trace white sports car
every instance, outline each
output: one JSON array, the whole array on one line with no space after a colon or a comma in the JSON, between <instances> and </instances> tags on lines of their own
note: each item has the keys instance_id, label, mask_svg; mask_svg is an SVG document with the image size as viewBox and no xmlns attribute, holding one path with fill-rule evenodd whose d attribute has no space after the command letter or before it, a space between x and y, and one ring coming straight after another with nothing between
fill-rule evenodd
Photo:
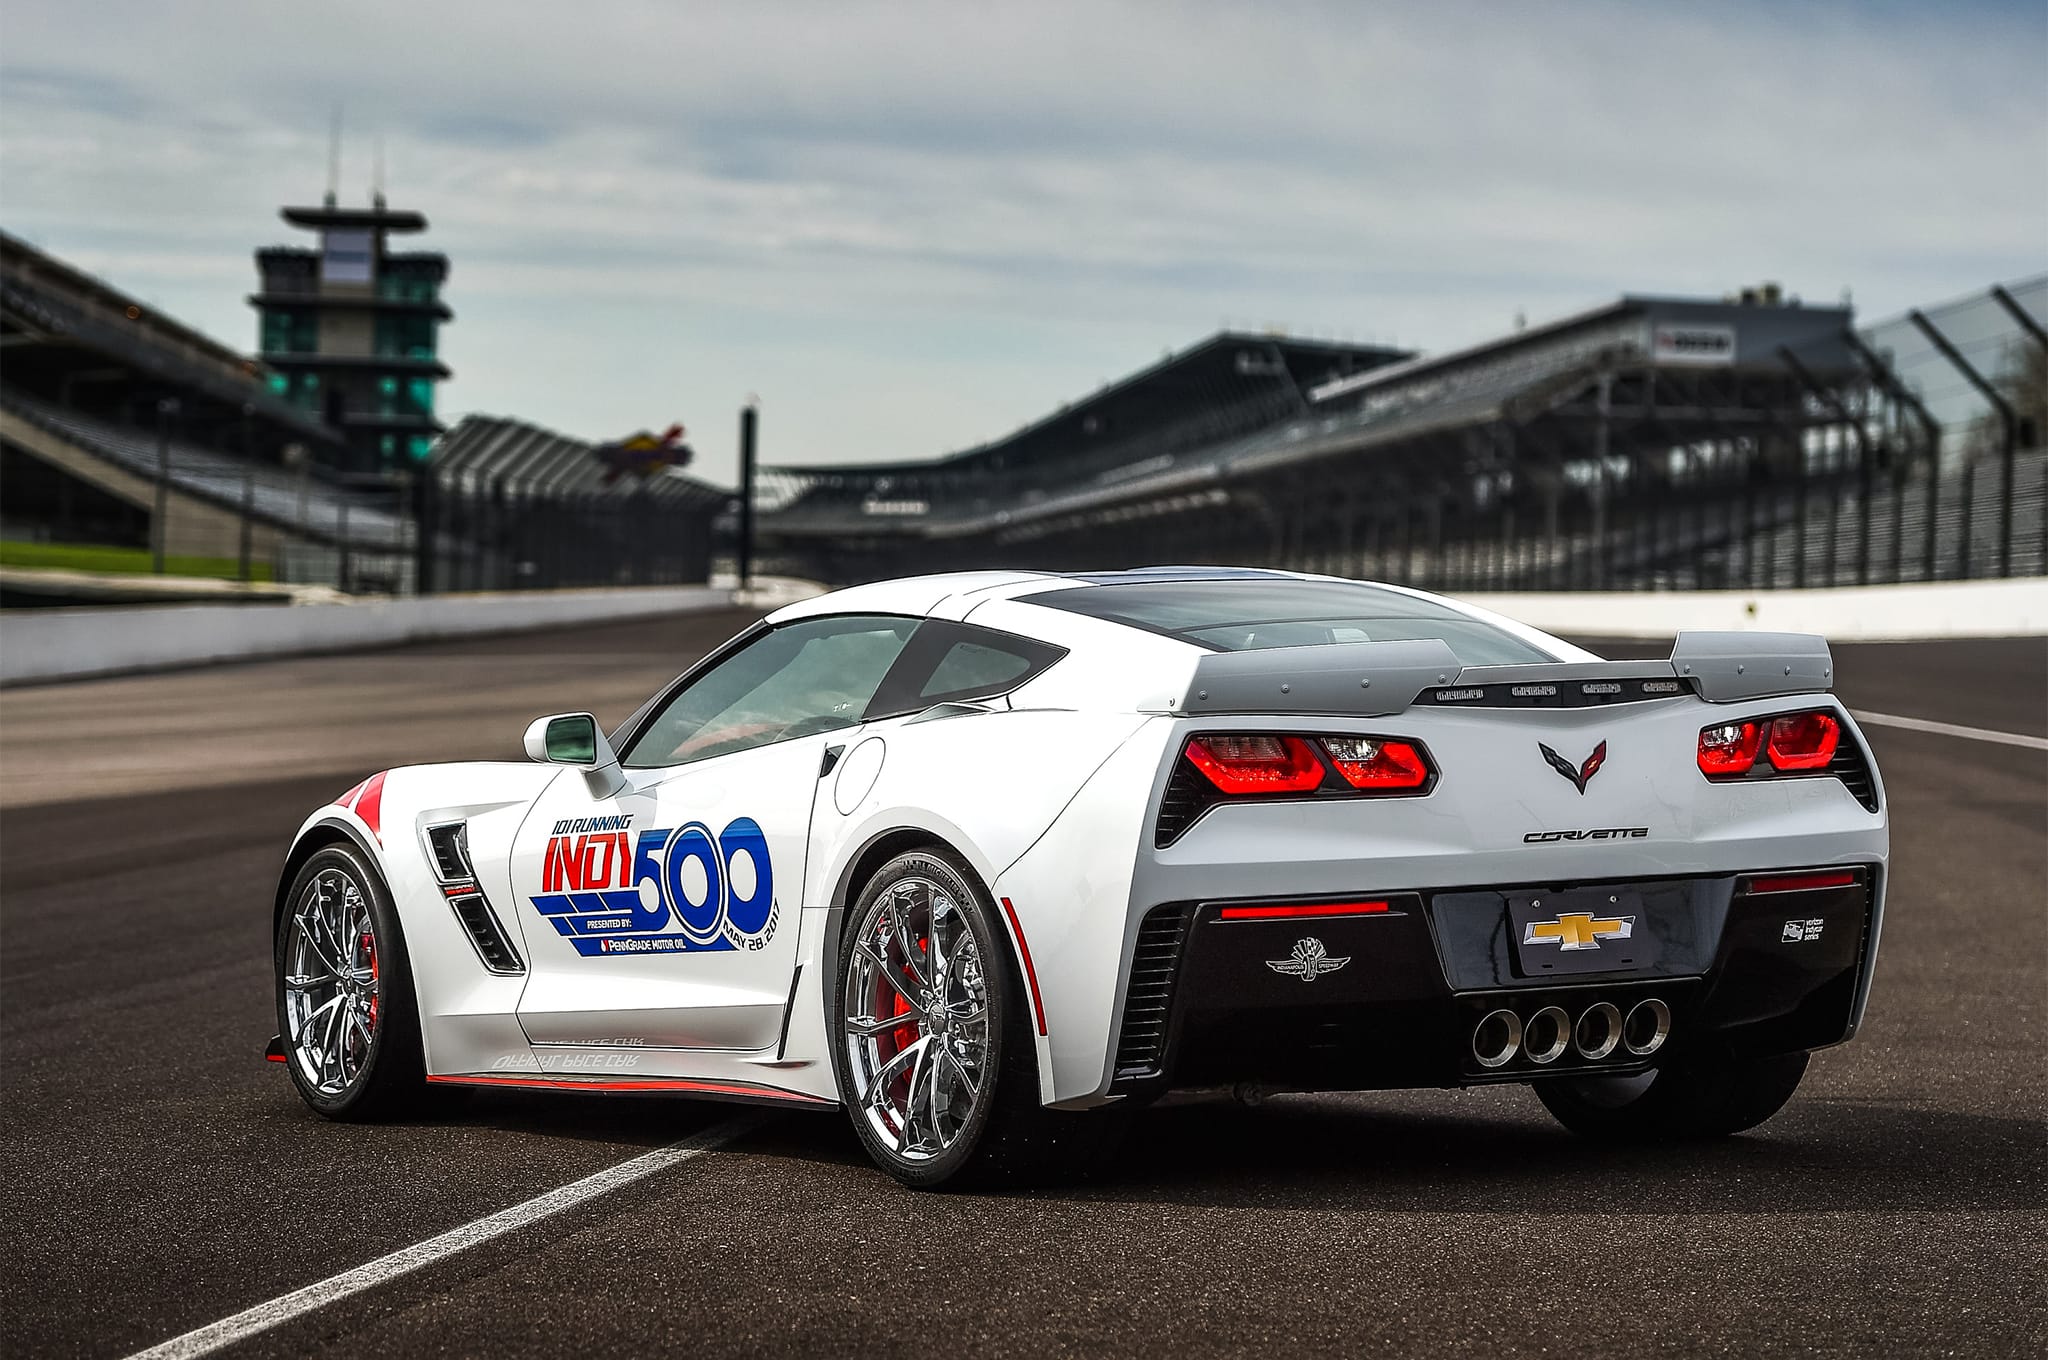
<instances>
[{"instance_id":1,"label":"white sports car","mask_svg":"<svg viewBox=\"0 0 2048 1360\"><path fill-rule=\"evenodd\" d=\"M1610 661L1499 616L1410 589L1262 570L1160 568L1094 575L994 572L909 579L846 589L782 609L686 671L607 738L588 713L539 718L525 734L531 762L419 765L376 774L306 820L290 848L274 902L278 1037L271 1049L309 1106L338 1119L386 1114L435 1083L661 1093L843 1107L877 1164L914 1187L1066 1174L1095 1158L1132 1109L1173 1088L1320 1090L1529 1083L1560 1121L1589 1136L1723 1135L1762 1122L1789 1099L1813 1051L1854 1035L1866 1003L1882 917L1888 834L1882 785L1816 636L1681 633L1668 660Z\"/></svg>"}]
</instances>

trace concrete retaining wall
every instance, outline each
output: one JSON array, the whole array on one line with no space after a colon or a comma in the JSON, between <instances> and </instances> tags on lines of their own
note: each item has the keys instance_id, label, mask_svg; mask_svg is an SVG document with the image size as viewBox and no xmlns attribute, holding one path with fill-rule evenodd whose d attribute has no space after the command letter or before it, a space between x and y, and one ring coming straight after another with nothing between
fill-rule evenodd
<instances>
[{"instance_id":1,"label":"concrete retaining wall","mask_svg":"<svg viewBox=\"0 0 2048 1360\"><path fill-rule=\"evenodd\" d=\"M1891 640L2048 635L2048 579L2018 580L1945 582L1815 590L1594 593L1490 593L1459 596L1471 603L1552 633L1591 637L1667 636L1684 629L1815 632L1835 641Z\"/></svg>"},{"instance_id":2,"label":"concrete retaining wall","mask_svg":"<svg viewBox=\"0 0 2048 1360\"><path fill-rule=\"evenodd\" d=\"M0 686L290 655L724 607L736 603L736 591L721 585L442 596L360 603L257 608L242 605L196 605L9 612L0 627ZM1802 591L1584 594L1506 593L1466 595L1472 603L1552 632L1587 637L1667 636L1682 629L1816 632L1836 641L2048 635L2048 580L2030 579ZM767 609L816 592L808 582L762 581L742 602Z\"/></svg>"},{"instance_id":3,"label":"concrete retaining wall","mask_svg":"<svg viewBox=\"0 0 2048 1360\"><path fill-rule=\"evenodd\" d=\"M144 671L260 657L336 651L455 636L514 631L725 607L735 602L731 588L701 586L439 596L358 603L259 608L240 604L10 611L0 625L0 686Z\"/></svg>"}]
</instances>

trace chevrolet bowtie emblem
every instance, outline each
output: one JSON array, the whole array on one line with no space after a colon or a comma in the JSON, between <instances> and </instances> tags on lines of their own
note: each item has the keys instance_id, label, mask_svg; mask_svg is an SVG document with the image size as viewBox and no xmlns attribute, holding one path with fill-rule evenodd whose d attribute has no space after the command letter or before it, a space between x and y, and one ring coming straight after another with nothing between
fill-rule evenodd
<instances>
[{"instance_id":1,"label":"chevrolet bowtie emblem","mask_svg":"<svg viewBox=\"0 0 2048 1360\"><path fill-rule=\"evenodd\" d=\"M1555 943L1564 951L1598 949L1600 940L1630 939L1634 916L1602 918L1589 913L1561 913L1554 920L1533 922L1527 926L1523 942L1527 945Z\"/></svg>"},{"instance_id":2,"label":"chevrolet bowtie emblem","mask_svg":"<svg viewBox=\"0 0 2048 1360\"><path fill-rule=\"evenodd\" d=\"M1312 982L1325 973L1337 971L1349 963L1350 957L1330 957L1322 941L1314 936L1298 940L1289 958L1266 961L1266 966L1278 973L1295 977L1305 982Z\"/></svg>"}]
</instances>

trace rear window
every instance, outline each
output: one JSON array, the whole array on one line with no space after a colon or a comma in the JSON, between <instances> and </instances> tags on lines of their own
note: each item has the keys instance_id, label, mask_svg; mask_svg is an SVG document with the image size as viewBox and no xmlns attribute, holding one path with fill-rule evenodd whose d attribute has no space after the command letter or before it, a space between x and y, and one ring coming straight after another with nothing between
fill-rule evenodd
<instances>
[{"instance_id":1,"label":"rear window","mask_svg":"<svg viewBox=\"0 0 2048 1360\"><path fill-rule=\"evenodd\" d=\"M1234 580L1195 580L1093 586L1050 591L1024 597L1028 602L1163 633L1222 652L1344 642L1442 639L1464 665L1546 662L1558 659L1512 634L1435 602L1361 583L1241 577Z\"/></svg>"}]
</instances>

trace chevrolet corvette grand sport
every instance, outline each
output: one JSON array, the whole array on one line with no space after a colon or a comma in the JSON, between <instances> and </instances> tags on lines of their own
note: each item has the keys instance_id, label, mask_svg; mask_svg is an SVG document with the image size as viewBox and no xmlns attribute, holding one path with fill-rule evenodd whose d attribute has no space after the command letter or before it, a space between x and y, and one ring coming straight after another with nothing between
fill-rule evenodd
<instances>
[{"instance_id":1,"label":"chevrolet corvette grand sport","mask_svg":"<svg viewBox=\"0 0 2048 1360\"><path fill-rule=\"evenodd\" d=\"M1680 633L1668 660L1610 661L1506 619L1410 589L1262 570L1162 568L1094 575L987 572L862 585L781 609L682 675L607 736L586 713L539 718L524 736L531 763L451 763L379 772L308 818L290 848L274 902L278 1060L308 1104L330 1118L374 1118L410 1105L433 1084L656 1092L844 1108L874 1161L910 1186L1041 1178L1079 1171L1111 1141L1130 1110L1175 1087L1342 1090L1525 1082L1568 1128L1599 1138L1704 1137L1753 1127L1789 1100L1813 1051L1853 1036L1866 1003L1882 917L1888 842L1883 786L1854 721L1832 694L1827 644L1804 635Z\"/></svg>"}]
</instances>

